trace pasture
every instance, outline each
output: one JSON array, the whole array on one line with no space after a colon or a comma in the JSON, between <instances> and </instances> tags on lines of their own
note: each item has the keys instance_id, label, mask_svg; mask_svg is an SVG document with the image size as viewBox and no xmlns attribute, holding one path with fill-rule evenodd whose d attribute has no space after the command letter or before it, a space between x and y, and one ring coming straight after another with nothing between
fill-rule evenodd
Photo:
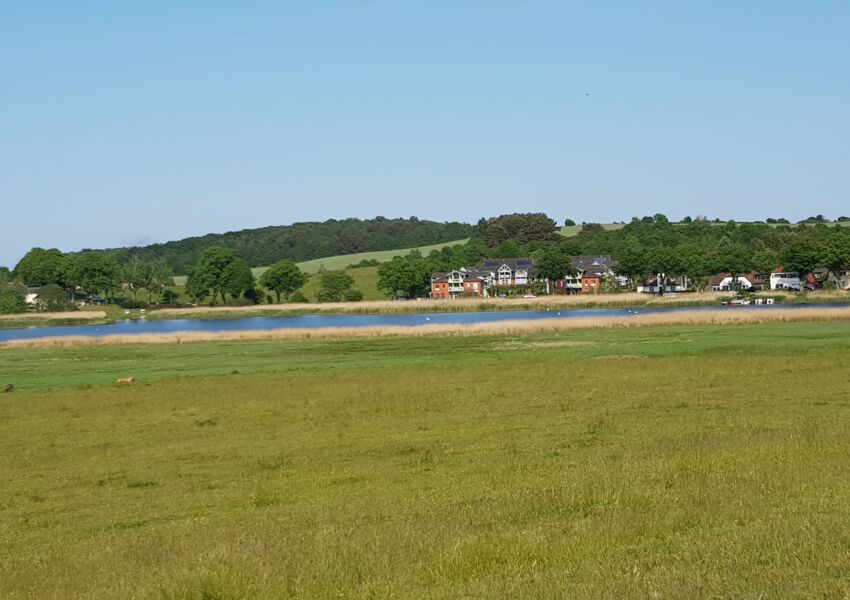
<instances>
[{"instance_id":1,"label":"pasture","mask_svg":"<svg viewBox=\"0 0 850 600\"><path fill-rule=\"evenodd\" d=\"M479 335L282 340L20 349L0 348L0 384L14 383L18 392L0 395L0 595L4 598L423 598L492 597L517 598L845 597L850 591L850 476L845 465L850 446L850 322L778 322L743 325L702 324ZM126 375L138 379L128 386L114 383Z\"/></svg>"}]
</instances>

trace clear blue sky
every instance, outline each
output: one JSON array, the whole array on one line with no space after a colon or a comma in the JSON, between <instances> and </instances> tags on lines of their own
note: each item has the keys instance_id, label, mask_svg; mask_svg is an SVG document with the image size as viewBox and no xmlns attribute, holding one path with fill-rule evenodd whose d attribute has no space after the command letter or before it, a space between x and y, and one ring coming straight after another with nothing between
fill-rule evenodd
<instances>
[{"instance_id":1,"label":"clear blue sky","mask_svg":"<svg viewBox=\"0 0 850 600\"><path fill-rule=\"evenodd\" d=\"M0 264L12 267L31 246L57 247L64 251L178 239L186 236L307 220L382 215L470 221L507 212L544 211L554 218L605 222L661 212L673 218L695 214L742 220L779 216L796 219L819 213L831 218L850 211L850 5L847 1L574 2L546 0L374 0L263 2L8 2L0 2Z\"/></svg>"}]
</instances>

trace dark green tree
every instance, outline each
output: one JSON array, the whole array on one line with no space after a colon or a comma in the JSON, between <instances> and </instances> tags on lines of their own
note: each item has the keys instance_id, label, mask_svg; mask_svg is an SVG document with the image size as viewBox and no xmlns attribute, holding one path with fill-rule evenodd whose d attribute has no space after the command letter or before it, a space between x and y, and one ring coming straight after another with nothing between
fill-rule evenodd
<instances>
[{"instance_id":1,"label":"dark green tree","mask_svg":"<svg viewBox=\"0 0 850 600\"><path fill-rule=\"evenodd\" d=\"M820 256L820 249L815 241L811 239L798 239L789 245L783 254L783 269L787 272L798 272L802 282L809 273L819 266Z\"/></svg>"},{"instance_id":2,"label":"dark green tree","mask_svg":"<svg viewBox=\"0 0 850 600\"><path fill-rule=\"evenodd\" d=\"M409 260L396 256L393 260L378 267L378 280L377 287L390 296L400 296L413 297L424 292L430 281L430 270L426 262L421 260Z\"/></svg>"},{"instance_id":3,"label":"dark green tree","mask_svg":"<svg viewBox=\"0 0 850 600\"><path fill-rule=\"evenodd\" d=\"M190 270L186 282L186 291L195 304L203 304L210 295L210 289L203 277L194 275L194 270Z\"/></svg>"},{"instance_id":4,"label":"dark green tree","mask_svg":"<svg viewBox=\"0 0 850 600\"><path fill-rule=\"evenodd\" d=\"M59 312L71 310L75 308L74 304L69 298L67 291L60 286L52 283L39 288L36 300L36 305L39 311L54 312Z\"/></svg>"},{"instance_id":5,"label":"dark green tree","mask_svg":"<svg viewBox=\"0 0 850 600\"><path fill-rule=\"evenodd\" d=\"M13 287L6 287L0 291L0 314L13 314L26 312L27 306L25 296L21 291Z\"/></svg>"},{"instance_id":6,"label":"dark green tree","mask_svg":"<svg viewBox=\"0 0 850 600\"><path fill-rule=\"evenodd\" d=\"M538 276L551 280L557 280L562 279L568 275L574 275L576 271L571 264L571 258L569 254L557 246L545 251L541 257L536 263L536 271Z\"/></svg>"},{"instance_id":7,"label":"dark green tree","mask_svg":"<svg viewBox=\"0 0 850 600\"><path fill-rule=\"evenodd\" d=\"M216 304L218 297L221 297L222 302L226 301L225 293L232 288L231 279L239 272L231 266L237 259L231 250L223 247L211 247L203 251L197 265L189 276L186 287L191 287L194 291L193 297L198 298L201 289L207 290L207 295L212 297L212 304Z\"/></svg>"},{"instance_id":8,"label":"dark green tree","mask_svg":"<svg viewBox=\"0 0 850 600\"><path fill-rule=\"evenodd\" d=\"M237 257L225 267L224 276L224 290L231 295L234 299L244 295L247 297L256 299L258 297L255 291L255 279L251 270L242 258Z\"/></svg>"},{"instance_id":9,"label":"dark green tree","mask_svg":"<svg viewBox=\"0 0 850 600\"><path fill-rule=\"evenodd\" d=\"M319 302L337 302L342 301L350 294L354 284L354 279L349 275L342 271L326 271L321 273L320 278L320 286L317 292L316 297Z\"/></svg>"},{"instance_id":10,"label":"dark green tree","mask_svg":"<svg viewBox=\"0 0 850 600\"><path fill-rule=\"evenodd\" d=\"M67 255L63 262L63 277L67 285L74 289L79 288L89 294L107 294L116 287L117 269L111 259L101 253L91 252L83 252L78 254Z\"/></svg>"},{"instance_id":11,"label":"dark green tree","mask_svg":"<svg viewBox=\"0 0 850 600\"><path fill-rule=\"evenodd\" d=\"M150 302L155 293L160 300L165 288L174 284L173 272L167 262L163 259L157 259L147 263L147 277L145 285L148 293L148 302Z\"/></svg>"},{"instance_id":12,"label":"dark green tree","mask_svg":"<svg viewBox=\"0 0 850 600\"><path fill-rule=\"evenodd\" d=\"M830 236L821 243L818 249L818 263L829 271L833 275L835 286L840 288L840 270L850 264L850 236L839 232Z\"/></svg>"},{"instance_id":13,"label":"dark green tree","mask_svg":"<svg viewBox=\"0 0 850 600\"><path fill-rule=\"evenodd\" d=\"M32 249L19 261L14 270L14 276L28 286L38 287L52 283L63 284L63 254L57 249L45 249L37 247Z\"/></svg>"},{"instance_id":14,"label":"dark green tree","mask_svg":"<svg viewBox=\"0 0 850 600\"><path fill-rule=\"evenodd\" d=\"M290 261L279 261L266 270L260 277L259 282L262 286L276 294L276 299L277 303L281 303L281 295L287 300L291 294L301 288L308 280L308 275L301 271L296 264Z\"/></svg>"}]
</instances>

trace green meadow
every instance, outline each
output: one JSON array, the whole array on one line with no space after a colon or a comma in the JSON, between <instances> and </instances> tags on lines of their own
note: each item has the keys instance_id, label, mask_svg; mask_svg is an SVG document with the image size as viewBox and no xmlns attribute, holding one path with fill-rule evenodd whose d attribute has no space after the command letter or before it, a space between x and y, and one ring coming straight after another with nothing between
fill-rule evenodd
<instances>
[{"instance_id":1,"label":"green meadow","mask_svg":"<svg viewBox=\"0 0 850 600\"><path fill-rule=\"evenodd\" d=\"M0 598L144 598L179 599L292 598L841 598L850 593L850 322L582 330L548 334L245 342L0 350L0 384L14 383L18 391L0 396ZM138 381L121 387L114 379L131 375Z\"/></svg>"}]
</instances>

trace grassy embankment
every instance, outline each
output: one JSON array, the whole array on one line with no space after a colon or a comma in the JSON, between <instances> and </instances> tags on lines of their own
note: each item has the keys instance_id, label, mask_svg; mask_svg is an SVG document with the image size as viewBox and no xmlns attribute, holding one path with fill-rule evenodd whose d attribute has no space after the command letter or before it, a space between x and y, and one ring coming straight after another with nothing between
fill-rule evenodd
<instances>
[{"instance_id":1,"label":"grassy embankment","mask_svg":"<svg viewBox=\"0 0 850 600\"><path fill-rule=\"evenodd\" d=\"M527 335L320 340L14 350L0 348L1 376L20 389L0 400L0 579L3 598L49 598L584 597L845 597L850 591L850 476L846 467L850 405L850 322L585 330ZM126 374L140 380L122 388L111 382Z\"/></svg>"},{"instance_id":2,"label":"grassy embankment","mask_svg":"<svg viewBox=\"0 0 850 600\"><path fill-rule=\"evenodd\" d=\"M105 323L110 320L106 310L87 310L80 311L49 313L27 313L4 315L0 315L0 329L47 326L52 326Z\"/></svg>"}]
</instances>

